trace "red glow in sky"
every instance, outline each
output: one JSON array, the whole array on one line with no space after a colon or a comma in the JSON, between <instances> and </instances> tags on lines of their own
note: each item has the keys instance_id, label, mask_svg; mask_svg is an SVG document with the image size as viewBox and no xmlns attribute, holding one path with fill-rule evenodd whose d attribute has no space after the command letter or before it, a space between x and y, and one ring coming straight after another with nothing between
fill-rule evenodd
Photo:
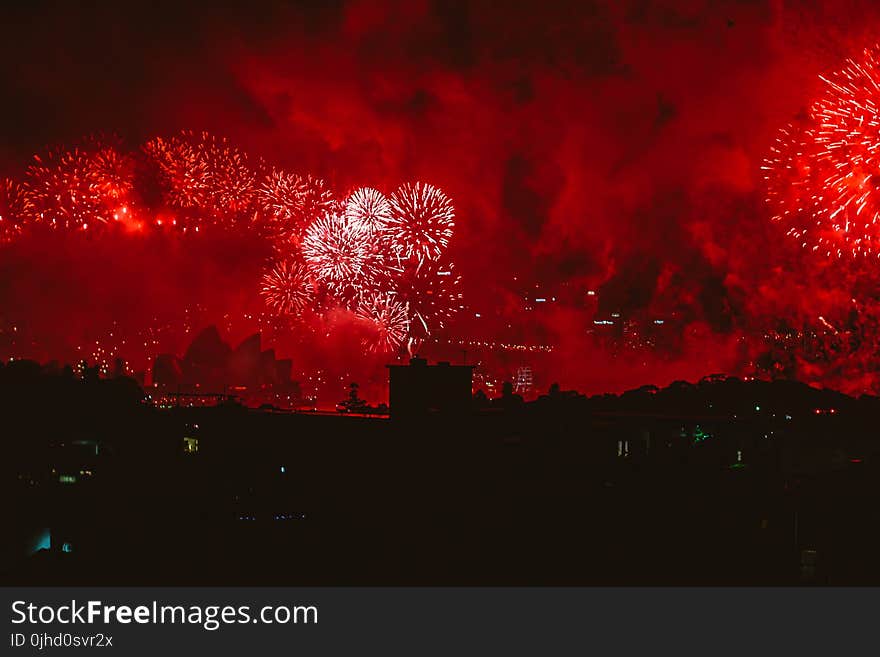
<instances>
[{"instance_id":1,"label":"red glow in sky","mask_svg":"<svg viewBox=\"0 0 880 657\"><path fill-rule=\"evenodd\" d=\"M222 226L247 205L252 181L237 174L266 167L303 176L256 185L253 195L276 199L261 225L302 223L287 236L288 249L299 249L310 211L284 204L285 191L321 178L339 199L362 187L389 195L404 181L429 181L455 201L455 232L447 247L470 311L486 321L462 329L470 340L558 345L545 371L566 385L598 389L700 376L708 370L745 371L767 351L767 332L821 333L855 336L829 366L805 355L782 368L797 378L856 389L875 389L872 343L877 288L875 268L805 252L764 202L767 193L761 170L780 128L803 119L828 87L822 82L875 42L880 11L870 2L714 2L518 3L362 2L308 4L266 3L231 10L132 4L41 12L26 8L11 10L0 48L0 74L7 98L0 112L10 135L0 147L1 174L16 180L46 144L63 144L69 153L82 134L117 130L125 143L107 150L100 169L82 172L74 157L61 187L77 193L31 197L30 202L58 207L54 221L99 229L128 207L123 223L133 235L146 224L180 232ZM254 314L263 304L259 282L274 254L256 240L210 236L200 243L151 235L134 245L84 243L72 246L58 237L25 238L3 252L3 267L12 283L4 287L5 323L55 326L64 318L72 336L87 333L96 322L150 325L152 318L207 304L217 316ZM584 335L596 313L632 318L677 318L684 337L674 345L621 363ZM155 160L153 170L125 157L156 136L192 130L190 137L162 143L190 159L189 178ZM536 284L545 296L568 300L524 317L522 308ZM144 216L171 193L177 199L165 214ZM0 211L18 202L13 189L1 188ZM598 309L584 303L585 290L597 291ZM227 136L228 142L204 140L200 132ZM46 295L47 280L68 289ZM397 252L412 256L411 243L401 240ZM838 155L829 136L828 167ZM211 213L188 212L214 202ZM125 184L133 176L137 199ZM317 188L314 203L328 202Z\"/></svg>"}]
</instances>

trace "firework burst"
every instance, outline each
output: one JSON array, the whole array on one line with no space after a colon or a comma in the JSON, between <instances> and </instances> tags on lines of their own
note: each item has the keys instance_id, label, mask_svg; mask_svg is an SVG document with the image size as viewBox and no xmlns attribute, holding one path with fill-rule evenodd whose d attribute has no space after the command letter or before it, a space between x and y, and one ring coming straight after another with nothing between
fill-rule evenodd
<instances>
[{"instance_id":1,"label":"firework burst","mask_svg":"<svg viewBox=\"0 0 880 657\"><path fill-rule=\"evenodd\" d=\"M28 168L25 186L28 196L32 220L56 228L77 229L84 230L99 223L106 223L112 215L105 207L101 194L93 183L92 168L90 154L78 148L69 151L55 150L43 156L34 155L35 162Z\"/></svg>"},{"instance_id":2,"label":"firework burst","mask_svg":"<svg viewBox=\"0 0 880 657\"><path fill-rule=\"evenodd\" d=\"M119 148L104 144L96 144L95 150L90 153L86 165L87 175L93 190L101 196L109 206L119 206L129 203L134 189L134 179L135 161L131 156L122 152Z\"/></svg>"},{"instance_id":3,"label":"firework burst","mask_svg":"<svg viewBox=\"0 0 880 657\"><path fill-rule=\"evenodd\" d=\"M781 130L762 167L767 187L767 200L773 212L773 220L780 222L788 234L804 247L826 256L880 255L880 108L880 48L865 49L860 60L848 60L840 71L821 79L824 85L823 92L810 108L808 119L800 124L792 124Z\"/></svg>"},{"instance_id":4,"label":"firework burst","mask_svg":"<svg viewBox=\"0 0 880 657\"><path fill-rule=\"evenodd\" d=\"M439 189L429 184L418 182L412 184L404 184L389 198L392 211L389 223L389 231L394 249L398 257L404 259L413 259L419 262L438 258L446 248L454 230L454 208L450 199Z\"/></svg>"},{"instance_id":5,"label":"firework burst","mask_svg":"<svg viewBox=\"0 0 880 657\"><path fill-rule=\"evenodd\" d=\"M306 328L319 340L321 322L336 316L349 326L353 313L372 327L365 347L384 354L405 345L411 350L441 328L461 306L460 279L443 254L454 229L453 203L437 188L421 182L401 186L390 199L371 187L358 187L342 202L337 201L321 179L273 170L268 175L262 163L209 133L184 132L170 138L154 137L133 153L122 149L122 142L87 136L71 149L57 149L35 157L22 180L0 179L0 243L14 242L19 233L41 225L58 229L61 241L65 231L78 234L88 230L90 245L97 247L128 232L154 231L162 234L160 243L180 238L163 227L174 226L197 233L206 221L221 229L254 232L273 252L276 260L263 271L256 288L266 305L265 315L280 326ZM92 238L96 228L112 222L118 225L112 231L101 230ZM112 352L105 349L91 354L97 360ZM144 348L155 352L153 340L144 342ZM308 317L308 321L290 322L291 316Z\"/></svg>"},{"instance_id":6,"label":"firework burst","mask_svg":"<svg viewBox=\"0 0 880 657\"><path fill-rule=\"evenodd\" d=\"M209 192L211 199L211 207L215 216L228 217L248 212L253 206L256 194L256 173L246 153L233 146L225 139L202 133L198 146L198 151L202 160L206 162L209 174Z\"/></svg>"},{"instance_id":7,"label":"firework burst","mask_svg":"<svg viewBox=\"0 0 880 657\"><path fill-rule=\"evenodd\" d=\"M352 286L362 289L372 287L382 274L383 264L372 243L372 238L360 225L347 220L343 213L327 213L309 226L302 240L302 252L308 266L316 278L333 290L340 292Z\"/></svg>"},{"instance_id":8,"label":"firework burst","mask_svg":"<svg viewBox=\"0 0 880 657\"><path fill-rule=\"evenodd\" d=\"M157 167L159 180L165 202L175 208L190 208L199 206L205 202L210 184L207 163L201 158L195 146L187 141L178 137L168 139L157 137L148 141L143 148L147 156Z\"/></svg>"},{"instance_id":9,"label":"firework burst","mask_svg":"<svg viewBox=\"0 0 880 657\"><path fill-rule=\"evenodd\" d=\"M370 325L372 335L364 341L364 347L375 353L387 353L397 350L405 340L409 332L409 324L408 309L406 303L402 302L392 293L370 293L363 295L355 314Z\"/></svg>"},{"instance_id":10,"label":"firework burst","mask_svg":"<svg viewBox=\"0 0 880 657\"><path fill-rule=\"evenodd\" d=\"M374 188L363 187L354 191L345 201L345 217L354 224L359 224L368 234L379 234L385 231L391 218L391 206L386 196Z\"/></svg>"},{"instance_id":11,"label":"firework burst","mask_svg":"<svg viewBox=\"0 0 880 657\"><path fill-rule=\"evenodd\" d=\"M307 269L302 263L291 260L282 260L263 275L261 281L261 292L267 305L279 315L301 314L312 302L314 298L314 288Z\"/></svg>"},{"instance_id":12,"label":"firework burst","mask_svg":"<svg viewBox=\"0 0 880 657\"><path fill-rule=\"evenodd\" d=\"M411 321L411 336L423 340L445 326L462 307L461 277L454 269L452 262L432 262L426 262L423 266L406 270L398 279L396 289L401 300L406 303Z\"/></svg>"},{"instance_id":13,"label":"firework burst","mask_svg":"<svg viewBox=\"0 0 880 657\"><path fill-rule=\"evenodd\" d=\"M32 209L29 198L21 184L9 179L0 179L0 244L11 242L21 233L24 218L30 214Z\"/></svg>"},{"instance_id":14,"label":"firework burst","mask_svg":"<svg viewBox=\"0 0 880 657\"><path fill-rule=\"evenodd\" d=\"M316 219L333 210L334 204L333 196L322 180L308 176L304 178L297 175L273 169L256 189L256 198L261 214L268 222L276 236L295 243L299 241L304 229Z\"/></svg>"},{"instance_id":15,"label":"firework burst","mask_svg":"<svg viewBox=\"0 0 880 657\"><path fill-rule=\"evenodd\" d=\"M236 219L250 211L256 198L256 173L245 153L234 147L225 139L203 132L198 134L186 131L169 139L157 137L144 144L144 152L157 168L158 178L165 203L169 206L187 211L187 218L193 223L213 222L218 223Z\"/></svg>"}]
</instances>

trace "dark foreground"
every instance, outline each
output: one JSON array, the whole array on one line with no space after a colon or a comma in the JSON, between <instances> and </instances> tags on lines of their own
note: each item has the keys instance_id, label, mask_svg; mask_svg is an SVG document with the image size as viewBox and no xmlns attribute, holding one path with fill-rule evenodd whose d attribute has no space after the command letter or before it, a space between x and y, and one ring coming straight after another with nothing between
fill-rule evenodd
<instances>
[{"instance_id":1,"label":"dark foreground","mask_svg":"<svg viewBox=\"0 0 880 657\"><path fill-rule=\"evenodd\" d=\"M876 417L876 399L855 400L794 385L727 381L589 399L559 392L530 405L504 399L463 416L409 420L262 413L238 407L159 411L131 401L129 385L106 380L82 397L43 410L6 394L7 454L3 472L7 525L1 576L6 584L82 584L495 585L880 584L880 482L872 417Z\"/></svg>"}]
</instances>

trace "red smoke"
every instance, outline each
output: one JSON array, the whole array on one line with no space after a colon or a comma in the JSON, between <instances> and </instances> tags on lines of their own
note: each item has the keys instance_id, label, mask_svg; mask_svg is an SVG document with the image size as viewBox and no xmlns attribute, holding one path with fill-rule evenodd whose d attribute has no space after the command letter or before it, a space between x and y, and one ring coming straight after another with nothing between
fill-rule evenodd
<instances>
[{"instance_id":1,"label":"red smoke","mask_svg":"<svg viewBox=\"0 0 880 657\"><path fill-rule=\"evenodd\" d=\"M43 143L65 143L97 129L120 131L135 144L152 135L204 129L227 136L238 146L284 169L323 177L338 191L363 185L390 190L404 180L430 179L456 201L456 234L450 245L462 277L462 291L471 310L492 318L484 328L499 342L545 338L557 345L542 377L596 390L695 377L709 369L746 372L766 349L766 331L817 326L819 315L840 332L862 323L849 317L854 297L860 307L871 306L873 272L812 261L769 221L759 167L779 128L801 115L821 86L818 78L873 41L879 10L868 2L818 2L794 7L780 3L560 3L526 4L362 1L305 8L272 3L233 11L154 6L72 10L13 16L0 47L0 78L8 92L2 116L17 129L0 151L8 173L15 173ZM179 308L204 296L238 314L248 307L247 286L259 287L257 267L226 251L157 256L147 248L125 259L91 258L62 246L57 257L35 243L10 271L23 280L3 286L4 299L51 324L56 313L73 327L139 312L155 298ZM599 313L619 312L625 317L680 316L683 336L667 351L621 361L584 336L593 318L581 295L540 316L523 313L523 296L536 285L560 297L573 288L598 291ZM793 369L797 377L855 390L874 387L870 374L849 379L835 367L817 367L808 359ZM143 302L124 301L109 267L154 272L144 283ZM59 291L57 306L38 300L50 280L96 286L76 303ZM184 293L175 270L168 257L199 281ZM862 347L847 347L848 359L867 372Z\"/></svg>"}]
</instances>

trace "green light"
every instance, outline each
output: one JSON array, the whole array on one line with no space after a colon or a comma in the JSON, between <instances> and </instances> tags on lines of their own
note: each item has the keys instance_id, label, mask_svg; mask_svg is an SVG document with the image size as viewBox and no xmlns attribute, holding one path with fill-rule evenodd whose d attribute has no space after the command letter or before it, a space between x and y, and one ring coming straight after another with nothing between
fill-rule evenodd
<instances>
[{"instance_id":1,"label":"green light","mask_svg":"<svg viewBox=\"0 0 880 657\"><path fill-rule=\"evenodd\" d=\"M77 479L76 475L67 475L63 474L59 476L59 482L62 483L71 484L76 483Z\"/></svg>"},{"instance_id":2,"label":"green light","mask_svg":"<svg viewBox=\"0 0 880 657\"><path fill-rule=\"evenodd\" d=\"M703 431L700 425L696 425L693 431L693 440L695 444L705 441L707 439L712 437L711 435Z\"/></svg>"}]
</instances>

